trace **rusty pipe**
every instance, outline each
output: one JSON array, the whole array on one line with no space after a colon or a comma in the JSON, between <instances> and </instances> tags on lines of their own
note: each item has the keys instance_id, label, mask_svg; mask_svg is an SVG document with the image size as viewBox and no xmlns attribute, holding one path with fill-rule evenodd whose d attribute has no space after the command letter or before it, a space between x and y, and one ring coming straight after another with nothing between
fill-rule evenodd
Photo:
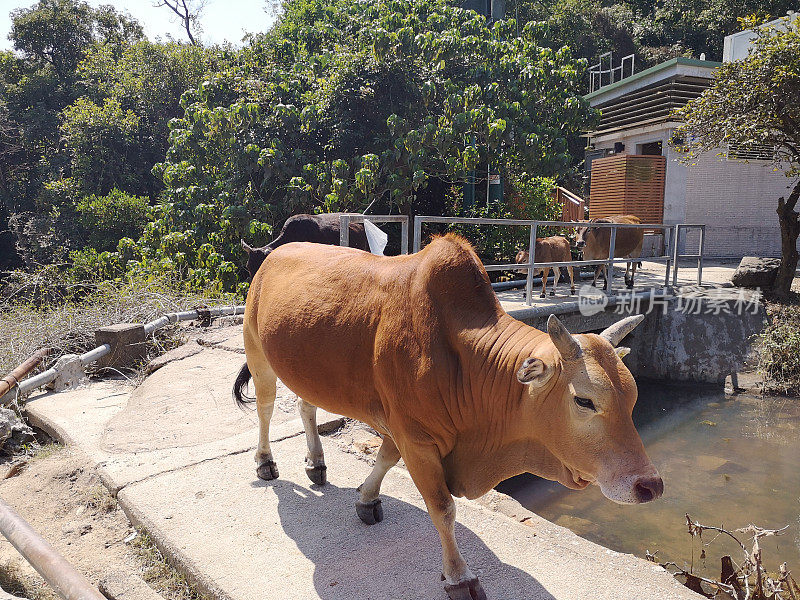
<instances>
[{"instance_id":1,"label":"rusty pipe","mask_svg":"<svg viewBox=\"0 0 800 600\"><path fill-rule=\"evenodd\" d=\"M0 532L36 570L45 580L58 596L66 600L107 600L98 590L6 503L0 498Z\"/></svg>"},{"instance_id":2,"label":"rusty pipe","mask_svg":"<svg viewBox=\"0 0 800 600\"><path fill-rule=\"evenodd\" d=\"M7 375L0 380L0 398L2 398L5 394L16 386L20 380L41 363L43 359L52 352L52 348L41 348L21 364L14 369Z\"/></svg>"}]
</instances>

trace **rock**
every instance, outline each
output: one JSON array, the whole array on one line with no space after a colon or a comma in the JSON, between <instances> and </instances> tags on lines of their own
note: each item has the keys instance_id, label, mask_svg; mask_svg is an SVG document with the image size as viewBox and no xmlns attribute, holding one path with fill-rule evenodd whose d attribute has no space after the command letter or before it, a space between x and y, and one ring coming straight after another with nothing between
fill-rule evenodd
<instances>
[{"instance_id":1,"label":"rock","mask_svg":"<svg viewBox=\"0 0 800 600\"><path fill-rule=\"evenodd\" d=\"M6 408L0 408L0 446L5 452L10 453L18 451L23 444L33 441L34 438L33 431L25 422L21 420L13 410Z\"/></svg>"},{"instance_id":2,"label":"rock","mask_svg":"<svg viewBox=\"0 0 800 600\"><path fill-rule=\"evenodd\" d=\"M710 471L712 472L728 462L725 458L707 455L700 455L696 457L697 466L704 471Z\"/></svg>"},{"instance_id":3,"label":"rock","mask_svg":"<svg viewBox=\"0 0 800 600\"><path fill-rule=\"evenodd\" d=\"M737 269L731 279L732 284L737 287L759 288L766 289L771 288L774 283L777 273L781 263L781 259L777 258L743 257Z\"/></svg>"}]
</instances>

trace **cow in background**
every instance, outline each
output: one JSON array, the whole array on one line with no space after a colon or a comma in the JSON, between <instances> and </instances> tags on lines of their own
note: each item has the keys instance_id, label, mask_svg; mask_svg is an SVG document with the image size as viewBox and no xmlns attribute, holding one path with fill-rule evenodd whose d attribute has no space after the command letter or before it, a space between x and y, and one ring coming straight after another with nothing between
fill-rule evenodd
<instances>
[{"instance_id":1,"label":"cow in background","mask_svg":"<svg viewBox=\"0 0 800 600\"><path fill-rule=\"evenodd\" d=\"M265 259L274 249L287 243L303 241L331 245L340 245L340 217L342 213L329 213L325 214L300 214L289 217L284 224L277 238L262 248L254 248L250 246L242 239L241 244L248 255L247 269L252 279ZM351 223L349 225L349 247L370 251L363 223Z\"/></svg>"},{"instance_id":2,"label":"cow in background","mask_svg":"<svg viewBox=\"0 0 800 600\"><path fill-rule=\"evenodd\" d=\"M545 238L536 238L535 261L543 263L548 262L566 262L572 260L569 241L565 238L560 236L554 236ZM533 274L542 273L542 290L540 295L543 299L546 295L546 285L549 275L550 267L535 269ZM521 249L514 260L518 264L527 263L529 259L529 252ZM554 296L560 277L560 268L555 266L553 288L550 292L550 296ZM570 294L575 295L573 267L568 265L567 269L571 285ZM518 273L526 273L526 270L519 270Z\"/></svg>"},{"instance_id":3,"label":"cow in background","mask_svg":"<svg viewBox=\"0 0 800 600\"><path fill-rule=\"evenodd\" d=\"M598 260L607 259L609 255L611 228L605 227L592 227L593 223L641 224L641 220L637 217L632 215L617 215L608 217L594 219L590 220L586 226L578 228L576 234L576 248L581 251L584 260ZM614 258L637 258L641 256L644 234L644 230L640 228L618 228L616 236L614 254ZM637 265L641 266L641 262L626 263L625 282L627 287L632 289ZM606 265L596 265L592 286L596 286L598 275L602 270L605 281L603 290L607 290L608 284L608 275L606 271Z\"/></svg>"}]
</instances>

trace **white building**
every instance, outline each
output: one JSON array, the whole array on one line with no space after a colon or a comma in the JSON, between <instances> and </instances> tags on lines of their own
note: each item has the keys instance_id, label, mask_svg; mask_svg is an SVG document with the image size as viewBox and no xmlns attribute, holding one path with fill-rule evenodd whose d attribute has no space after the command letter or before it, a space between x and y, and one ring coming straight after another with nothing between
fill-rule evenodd
<instances>
[{"instance_id":1,"label":"white building","mask_svg":"<svg viewBox=\"0 0 800 600\"><path fill-rule=\"evenodd\" d=\"M732 148L706 153L692 164L684 164L668 142L679 123L674 120L673 111L699 95L709 86L720 63L686 58L675 58L601 88L587 95L591 105L601 110L601 120L597 129L589 134L590 149L587 153L587 172L591 174L591 162L613 154L660 155L666 157L663 196L663 223L694 223L706 225L705 255L715 257L740 257L745 255L780 256L780 235L776 211L778 198L789 194L791 180L773 166L767 149L750 149L743 151ZM747 46L755 35L745 32L725 38L726 57L740 58L747 55ZM599 204L606 201L601 192L589 196L590 215L603 215ZM696 250L697 236L689 236L687 245L680 249L692 252Z\"/></svg>"}]
</instances>

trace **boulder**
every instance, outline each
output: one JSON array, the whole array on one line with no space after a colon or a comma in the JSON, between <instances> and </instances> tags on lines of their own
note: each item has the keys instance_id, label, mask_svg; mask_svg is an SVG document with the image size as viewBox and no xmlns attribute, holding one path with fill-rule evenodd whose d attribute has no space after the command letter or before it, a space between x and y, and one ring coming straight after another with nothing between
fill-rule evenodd
<instances>
[{"instance_id":1,"label":"boulder","mask_svg":"<svg viewBox=\"0 0 800 600\"><path fill-rule=\"evenodd\" d=\"M0 408L0 446L6 453L13 453L19 450L22 445L33 440L34 438L32 429L23 421L17 415L13 410L6 408Z\"/></svg>"},{"instance_id":2,"label":"boulder","mask_svg":"<svg viewBox=\"0 0 800 600\"><path fill-rule=\"evenodd\" d=\"M781 259L777 258L743 257L731 280L732 284L737 287L758 288L767 289L772 287L781 263Z\"/></svg>"}]
</instances>

